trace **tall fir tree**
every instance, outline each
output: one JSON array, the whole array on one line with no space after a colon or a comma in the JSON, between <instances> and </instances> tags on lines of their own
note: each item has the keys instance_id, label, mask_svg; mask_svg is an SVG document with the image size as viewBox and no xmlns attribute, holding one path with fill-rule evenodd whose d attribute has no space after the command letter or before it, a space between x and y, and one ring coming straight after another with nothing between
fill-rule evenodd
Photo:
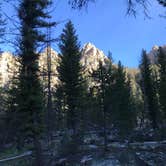
<instances>
[{"instance_id":1,"label":"tall fir tree","mask_svg":"<svg viewBox=\"0 0 166 166\"><path fill-rule=\"evenodd\" d=\"M130 92L130 88L129 84L126 79L126 73L120 61L119 60L118 67L116 70L114 77L115 77L114 82L114 83L112 86L112 94L111 99L112 103L111 108L112 112L111 117L112 115L112 121L114 125L114 127L118 129L120 135L123 136L124 136L130 133L134 126L133 121L133 115L134 115L131 109L131 103Z\"/></svg>"},{"instance_id":2,"label":"tall fir tree","mask_svg":"<svg viewBox=\"0 0 166 166\"><path fill-rule=\"evenodd\" d=\"M7 88L6 89L6 98L5 102L6 106L5 111L5 119L6 135L6 141L5 139L3 140L7 143L9 141L14 143L18 143L14 141L17 140L15 141L19 140L17 138L21 137L17 129L18 129L20 124L18 123L17 110L17 89L18 81L15 77L17 76L13 76Z\"/></svg>"},{"instance_id":3,"label":"tall fir tree","mask_svg":"<svg viewBox=\"0 0 166 166\"><path fill-rule=\"evenodd\" d=\"M162 113L163 111L164 118L166 121L166 54L163 49L163 48L160 47L159 50L158 60L159 66L159 78L160 76L159 81L159 99L161 107Z\"/></svg>"},{"instance_id":4,"label":"tall fir tree","mask_svg":"<svg viewBox=\"0 0 166 166\"><path fill-rule=\"evenodd\" d=\"M110 111L110 104L111 106L110 95L111 86L112 80L111 82L112 76L112 62L110 58L110 62L108 66L106 67L100 60L98 70L92 75L94 76L96 81L97 81L98 87L98 97L99 105L100 115L102 118L102 124L104 140L104 147L105 151L107 150L108 138L107 140L108 130L108 119Z\"/></svg>"},{"instance_id":5,"label":"tall fir tree","mask_svg":"<svg viewBox=\"0 0 166 166\"><path fill-rule=\"evenodd\" d=\"M60 130L64 130L65 126L65 106L64 93L63 89L61 85L58 85L55 92L53 94L53 109L55 110L56 118L56 122L54 124L56 129L60 131Z\"/></svg>"},{"instance_id":6,"label":"tall fir tree","mask_svg":"<svg viewBox=\"0 0 166 166\"><path fill-rule=\"evenodd\" d=\"M40 42L45 42L46 38L45 34L43 34L40 28L46 28L55 24L53 23L49 23L45 20L51 17L46 12L47 6L51 5L51 1L47 0L40 0L36 1L32 0L22 0L19 2L18 15L20 22L21 26L20 31L21 36L19 40L19 52L20 62L19 79L17 91L17 107L18 105L17 111L19 127L19 135L21 136L19 140L24 143L26 141L32 141L35 157L35 165L39 166L44 165L41 154L41 147L40 142L41 136L43 129L43 117L44 109L42 89L39 79L39 71L38 62L39 54L37 53Z\"/></svg>"},{"instance_id":7,"label":"tall fir tree","mask_svg":"<svg viewBox=\"0 0 166 166\"><path fill-rule=\"evenodd\" d=\"M154 130L155 129L158 127L157 121L158 111L159 111L157 95L155 87L155 83L153 81L152 74L152 70L151 65L145 50L143 50L142 53L140 68L141 74L141 85L144 97L144 101L145 105L144 107L145 111L147 111L149 116L150 122L151 120L151 124Z\"/></svg>"},{"instance_id":8,"label":"tall fir tree","mask_svg":"<svg viewBox=\"0 0 166 166\"><path fill-rule=\"evenodd\" d=\"M71 128L76 135L77 126L81 125L80 124L80 115L82 112L82 99L83 85L82 68L80 62L81 55L80 48L80 43L78 42L78 38L76 34L76 32L73 25L71 21L69 21L65 26L63 30L63 32L60 37L60 41L59 46L61 53L60 60L61 58L60 63L58 68L59 76L59 80L60 80L64 95L64 102L66 110L65 110L67 114L67 125L70 130Z\"/></svg>"},{"instance_id":9,"label":"tall fir tree","mask_svg":"<svg viewBox=\"0 0 166 166\"><path fill-rule=\"evenodd\" d=\"M3 146L6 142L7 131L6 133L6 131L7 127L5 123L5 122L6 113L5 115L6 107L5 99L6 101L5 97L6 99L5 87L1 87L0 85L0 133L1 131L0 139L1 143L0 148L3 148Z\"/></svg>"}]
</instances>

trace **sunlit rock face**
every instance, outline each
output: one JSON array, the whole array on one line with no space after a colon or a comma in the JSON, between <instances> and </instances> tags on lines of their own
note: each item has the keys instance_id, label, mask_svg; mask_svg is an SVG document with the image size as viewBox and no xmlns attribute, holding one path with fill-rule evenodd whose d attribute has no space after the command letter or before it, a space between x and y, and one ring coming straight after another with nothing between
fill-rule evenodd
<instances>
[{"instance_id":1,"label":"sunlit rock face","mask_svg":"<svg viewBox=\"0 0 166 166\"><path fill-rule=\"evenodd\" d=\"M163 47L162 48L166 53L166 45L160 46L154 45L156 46L153 46L151 50L148 54L148 56L150 60L151 63L153 64L157 63L157 57L159 53L159 47Z\"/></svg>"},{"instance_id":2,"label":"sunlit rock face","mask_svg":"<svg viewBox=\"0 0 166 166\"><path fill-rule=\"evenodd\" d=\"M108 57L100 50L90 43L86 43L81 50L81 55L82 53L81 60L81 64L83 67L85 72L84 73L88 75L94 73L92 72L98 69L99 63L100 62L107 67L110 61ZM39 61L40 77L42 82L44 86L47 86L47 82L48 64L48 56L50 53L51 61L51 86L54 87L59 84L58 77L57 67L59 62L60 57L59 59L58 53L51 48L47 48L40 54ZM12 77L18 73L19 64L18 61L18 57L15 56L8 52L5 52L0 55L0 86L2 86L6 84L10 81ZM157 63L157 57L159 49L159 46L155 45L152 49L148 54L149 60L153 63ZM166 51L166 45L165 45L161 47ZM132 75L135 75L135 71L134 74ZM137 69L136 72L138 71ZM131 73L133 72L128 72Z\"/></svg>"},{"instance_id":3,"label":"sunlit rock face","mask_svg":"<svg viewBox=\"0 0 166 166\"><path fill-rule=\"evenodd\" d=\"M55 85L57 85L59 81L58 80L58 75L57 68L59 60L59 58L58 53L51 48L49 48L51 47L47 48L40 54L39 61L39 67L41 75L41 79L44 85L47 86L48 75L48 71L50 67L51 83L51 87L53 88L57 86ZM50 64L52 65L49 65Z\"/></svg>"},{"instance_id":4,"label":"sunlit rock face","mask_svg":"<svg viewBox=\"0 0 166 166\"><path fill-rule=\"evenodd\" d=\"M90 74L94 73L92 72L96 70L97 70L100 61L103 65L107 66L109 63L109 59L104 55L103 51L102 51L97 48L92 44L90 43L86 43L88 44L85 44L81 51L82 56L81 57L81 65L83 66L85 73ZM51 48L47 48L40 54L39 61L39 65L41 82L42 82L44 86L47 86L48 66L48 56L51 55L50 57L51 61L51 86L54 87L59 84L58 77L57 67L60 59L57 52ZM2 86L6 84L11 79L14 74L18 73L18 67L19 65L17 61L17 57L9 53L6 52L0 55L0 86Z\"/></svg>"},{"instance_id":5,"label":"sunlit rock face","mask_svg":"<svg viewBox=\"0 0 166 166\"><path fill-rule=\"evenodd\" d=\"M51 62L50 60L51 66L51 86L56 86L57 83L58 85L57 73L57 69L58 57L58 53L53 50L54 49L48 48L47 48L40 54L39 61L40 76L42 83L46 86L47 77L48 69L48 62L47 55L52 55L50 56ZM6 52L5 52L0 55L0 86L3 86L9 83L9 82L13 77L14 76L18 75L18 71L19 67L18 57L15 56L10 53Z\"/></svg>"},{"instance_id":6,"label":"sunlit rock face","mask_svg":"<svg viewBox=\"0 0 166 166\"><path fill-rule=\"evenodd\" d=\"M98 66L99 66L99 62L103 63L101 64L108 66L106 65L110 62L109 61L108 57L104 55L103 51L102 51L97 48L92 44L91 43L87 43L87 45L86 43L82 49L82 54L81 63L83 67L84 67L87 72L91 74L93 71L97 70Z\"/></svg>"},{"instance_id":7,"label":"sunlit rock face","mask_svg":"<svg viewBox=\"0 0 166 166\"><path fill-rule=\"evenodd\" d=\"M8 52L5 52L1 54L0 57L0 86L4 85L11 79L18 69L18 65L17 58L12 55L12 54Z\"/></svg>"}]
</instances>

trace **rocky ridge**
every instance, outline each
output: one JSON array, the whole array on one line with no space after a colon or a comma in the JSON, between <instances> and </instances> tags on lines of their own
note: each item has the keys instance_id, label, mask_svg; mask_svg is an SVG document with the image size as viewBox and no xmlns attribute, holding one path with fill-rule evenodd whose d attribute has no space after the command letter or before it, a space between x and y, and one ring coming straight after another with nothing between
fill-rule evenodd
<instances>
[{"instance_id":1,"label":"rocky ridge","mask_svg":"<svg viewBox=\"0 0 166 166\"><path fill-rule=\"evenodd\" d=\"M96 46L91 43L86 43L81 50L82 55L81 58L81 63L83 67L86 74L92 74L93 71L97 70L98 64L99 66L99 61L104 65L107 67L109 63L109 59L104 53L104 52L97 48L96 47ZM46 83L47 77L48 56L50 53L51 57L51 68L52 76L51 81L52 87L55 87L58 83L58 79L57 75L58 75L57 69L59 58L58 53L54 50L51 48L47 48L40 54L39 63L40 70L41 76L41 80ZM0 55L0 86L3 86L8 83L11 78L17 73L19 65L17 61L18 57L15 56L8 52L5 52ZM155 63L157 60L157 55L159 50L159 46L155 45L152 49L148 54L149 58L152 63ZM134 69L126 68L127 73L129 73L133 78L137 73L138 75L139 70L138 69ZM166 45L165 45L161 47L166 51Z\"/></svg>"},{"instance_id":2,"label":"rocky ridge","mask_svg":"<svg viewBox=\"0 0 166 166\"><path fill-rule=\"evenodd\" d=\"M97 48L92 44L90 43L86 43L81 50L82 55L81 58L81 63L86 73L90 74L91 73L95 70L96 70L99 64L99 60L100 61L105 65L107 65L109 61L109 59L104 55L103 51L102 51ZM56 51L51 48L46 48L40 55L39 61L39 65L41 76L41 80L45 82L47 79L47 74L48 68L47 70L48 62L48 56L46 55L51 55L51 65L52 81L51 79L52 86L56 86L58 84L58 80L57 75L58 75L57 68L59 59L58 54ZM3 86L9 82L9 81L13 76L13 75L17 73L18 69L19 66L17 61L17 57L8 52L5 52L0 55L0 86Z\"/></svg>"},{"instance_id":3,"label":"rocky ridge","mask_svg":"<svg viewBox=\"0 0 166 166\"><path fill-rule=\"evenodd\" d=\"M157 56L159 52L159 47L163 47L162 48L166 53L166 45L160 46L156 45L154 46L153 46L151 50L148 54L148 56L150 60L151 63L153 64L157 63Z\"/></svg>"}]
</instances>

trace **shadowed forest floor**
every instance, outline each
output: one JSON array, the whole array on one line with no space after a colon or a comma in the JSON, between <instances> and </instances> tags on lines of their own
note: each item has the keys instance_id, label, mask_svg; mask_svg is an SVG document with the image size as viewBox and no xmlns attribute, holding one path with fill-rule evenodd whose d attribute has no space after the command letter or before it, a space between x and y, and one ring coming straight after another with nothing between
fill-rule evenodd
<instances>
[{"instance_id":1,"label":"shadowed forest floor","mask_svg":"<svg viewBox=\"0 0 166 166\"><path fill-rule=\"evenodd\" d=\"M85 139L83 145L79 146L79 150L73 154L62 155L57 158L60 137L48 144L43 146L44 150L43 156L45 159L45 165L54 166L127 166L155 166L153 165L166 166L166 141L157 141L135 142L130 143L128 142L124 143L120 142L108 142L107 151L105 152L103 148L103 141L101 137L94 136L93 139ZM27 153L26 151L22 152L14 151L14 147L12 150L6 150L6 153L0 154L0 166L27 166L31 165L33 159L31 155L26 156L14 159L8 161L2 162L2 159L9 158L21 155Z\"/></svg>"}]
</instances>

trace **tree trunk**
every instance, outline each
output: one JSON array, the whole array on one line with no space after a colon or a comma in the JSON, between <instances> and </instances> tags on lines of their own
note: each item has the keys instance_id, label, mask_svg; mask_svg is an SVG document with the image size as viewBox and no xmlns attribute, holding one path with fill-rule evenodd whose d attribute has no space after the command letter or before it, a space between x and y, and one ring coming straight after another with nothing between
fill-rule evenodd
<instances>
[{"instance_id":1,"label":"tree trunk","mask_svg":"<svg viewBox=\"0 0 166 166\"><path fill-rule=\"evenodd\" d=\"M36 136L34 139L34 147L35 157L34 166L44 166L44 162L43 159L41 146L40 142Z\"/></svg>"}]
</instances>

